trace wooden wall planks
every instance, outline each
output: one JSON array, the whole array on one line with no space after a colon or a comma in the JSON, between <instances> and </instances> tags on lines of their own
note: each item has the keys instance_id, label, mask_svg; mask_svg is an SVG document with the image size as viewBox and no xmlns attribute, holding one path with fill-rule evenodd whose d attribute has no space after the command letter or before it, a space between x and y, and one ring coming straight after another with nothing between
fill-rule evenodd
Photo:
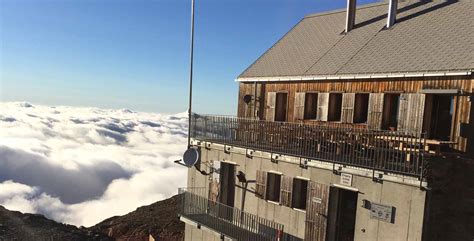
<instances>
[{"instance_id":1,"label":"wooden wall planks","mask_svg":"<svg viewBox=\"0 0 474 241\"><path fill-rule=\"evenodd\" d=\"M469 93L473 93L474 83L473 76L454 76L452 77L434 77L412 78L399 79L395 78L391 79L359 79L355 80L323 81L299 82L294 81L288 82L262 82L257 84L257 103L258 115L260 119L265 119L266 105L266 97L268 92L288 92L288 98L287 117L289 121L295 121L294 111L296 92L321 92L325 93L332 92L357 93L384 93L389 92L412 93L417 93L424 89L457 89ZM453 130L456 142L458 142L457 149L464 150L467 144L467 138L459 137L460 133L460 123L469 123L470 112L472 108L467 96L459 96L456 98L456 111L455 122ZM255 95L255 83L240 83L238 106L238 111L237 115L240 117L252 117L254 112L247 110L254 105L250 105L243 103L243 96L247 94Z\"/></svg>"}]
</instances>

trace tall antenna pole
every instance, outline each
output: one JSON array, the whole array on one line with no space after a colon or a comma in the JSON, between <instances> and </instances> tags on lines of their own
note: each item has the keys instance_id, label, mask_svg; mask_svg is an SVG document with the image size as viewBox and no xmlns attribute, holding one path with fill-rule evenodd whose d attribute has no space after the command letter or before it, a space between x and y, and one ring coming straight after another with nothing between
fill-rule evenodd
<instances>
[{"instance_id":1,"label":"tall antenna pole","mask_svg":"<svg viewBox=\"0 0 474 241\"><path fill-rule=\"evenodd\" d=\"M195 0L191 0L191 31L190 52L190 62L189 83L189 97L188 118L188 149L191 145L191 130L192 104L192 89L193 83L192 85L193 77L193 59L194 39L194 12Z\"/></svg>"}]
</instances>

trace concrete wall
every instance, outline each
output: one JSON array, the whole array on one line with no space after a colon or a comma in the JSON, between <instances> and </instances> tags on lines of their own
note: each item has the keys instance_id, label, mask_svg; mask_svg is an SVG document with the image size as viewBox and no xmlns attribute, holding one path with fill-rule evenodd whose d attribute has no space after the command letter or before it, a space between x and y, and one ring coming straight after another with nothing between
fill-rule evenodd
<instances>
[{"instance_id":1,"label":"concrete wall","mask_svg":"<svg viewBox=\"0 0 474 241\"><path fill-rule=\"evenodd\" d=\"M419 188L414 181L410 184L402 182L407 177L398 177L401 181L396 183L397 178L390 178L396 181L384 180L382 184L372 181L372 176L367 173L353 176L352 188L359 189L355 229L355 240L362 241L414 241L421 240L426 193ZM271 162L269 158L256 156L250 158L245 155L245 150L233 151L229 154L224 152L223 148L207 150L201 147L202 164L212 161L227 161L237 163L236 172L241 171L245 173L248 180L256 180L256 170L276 171L281 172L288 176L303 176L321 184L331 185L340 183L340 176L335 174L328 168L310 167L306 169L299 167L298 163L281 161L277 164ZM283 206L257 198L254 194L247 192L243 211L283 224L285 233L304 239L305 227L305 212ZM389 223L370 218L370 210L362 208L364 199L373 202L395 207L396 211L394 223ZM213 240L214 235L186 224L186 240ZM188 176L188 187L208 187L209 178L202 175L193 169L189 169ZM235 207L241 209L242 189L237 186L235 197ZM249 183L248 190L255 191L255 183ZM350 172L352 168L344 168L343 172Z\"/></svg>"}]
</instances>

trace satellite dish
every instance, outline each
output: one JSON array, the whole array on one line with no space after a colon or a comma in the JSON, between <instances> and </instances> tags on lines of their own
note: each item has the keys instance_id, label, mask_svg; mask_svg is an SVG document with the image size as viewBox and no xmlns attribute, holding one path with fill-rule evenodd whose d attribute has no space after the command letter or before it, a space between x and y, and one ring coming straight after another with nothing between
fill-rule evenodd
<instances>
[{"instance_id":1,"label":"satellite dish","mask_svg":"<svg viewBox=\"0 0 474 241\"><path fill-rule=\"evenodd\" d=\"M187 167L191 167L195 165L198 162L199 158L199 154L198 150L193 148L188 148L183 155L183 160L185 164Z\"/></svg>"},{"instance_id":2,"label":"satellite dish","mask_svg":"<svg viewBox=\"0 0 474 241\"><path fill-rule=\"evenodd\" d=\"M249 104L250 103L252 99L252 95L246 95L243 97L243 101L247 104Z\"/></svg>"}]
</instances>

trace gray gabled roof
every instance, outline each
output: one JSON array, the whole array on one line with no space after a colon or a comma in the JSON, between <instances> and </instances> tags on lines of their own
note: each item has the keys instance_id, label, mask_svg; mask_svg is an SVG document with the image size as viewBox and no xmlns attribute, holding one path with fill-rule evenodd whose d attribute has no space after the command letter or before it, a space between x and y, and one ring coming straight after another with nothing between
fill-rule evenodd
<instances>
[{"instance_id":1,"label":"gray gabled roof","mask_svg":"<svg viewBox=\"0 0 474 241\"><path fill-rule=\"evenodd\" d=\"M429 1L403 2L399 4L396 24L390 29L385 29L388 7L386 2L359 7L356 12L356 28L344 35L345 19L345 10L336 11L306 16L292 29L239 76L237 80L242 81L256 79L262 80L269 79L304 79L308 76L334 76L380 74L448 72L471 71L474 65L474 0L462 0L458 1Z\"/></svg>"}]
</instances>

